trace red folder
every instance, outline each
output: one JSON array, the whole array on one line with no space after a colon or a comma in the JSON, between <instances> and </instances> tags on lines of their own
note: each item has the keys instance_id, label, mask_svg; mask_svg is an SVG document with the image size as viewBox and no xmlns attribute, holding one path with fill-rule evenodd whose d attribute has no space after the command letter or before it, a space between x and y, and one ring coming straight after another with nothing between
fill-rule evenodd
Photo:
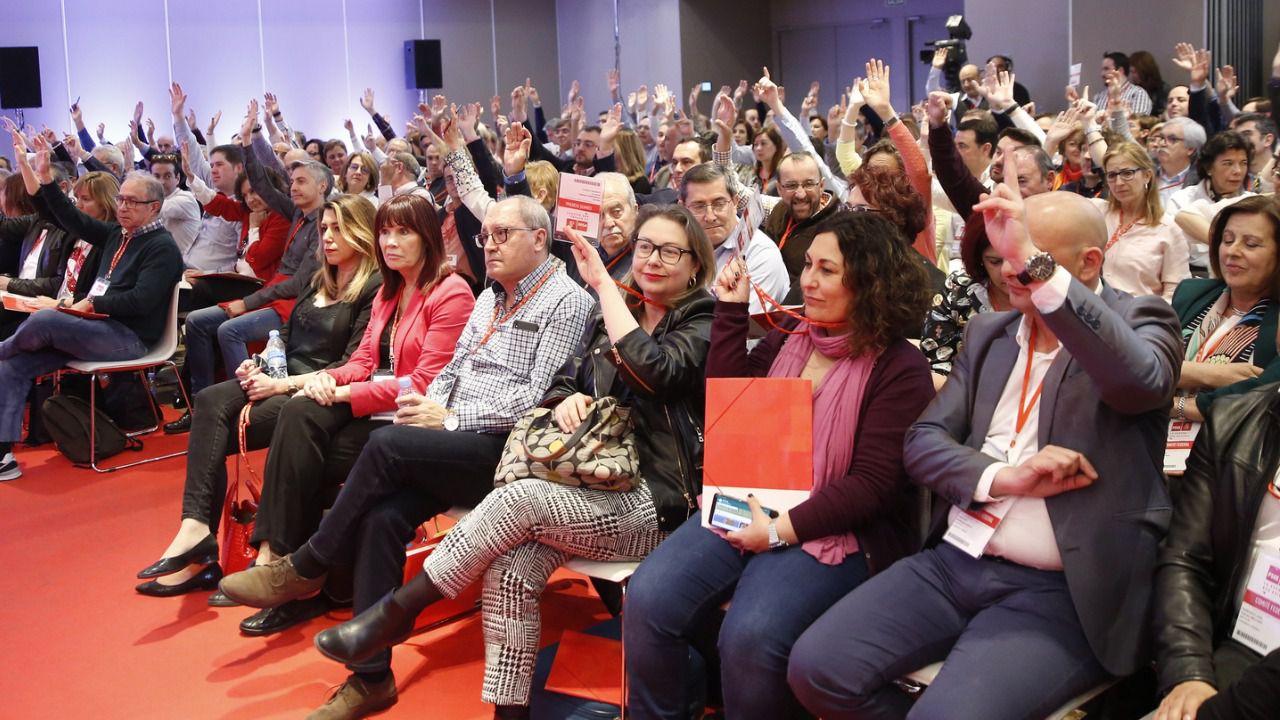
<instances>
[{"instance_id":1,"label":"red folder","mask_svg":"<svg viewBox=\"0 0 1280 720\"><path fill-rule=\"evenodd\" d=\"M812 415L813 392L811 380L796 378L710 378L706 384L706 423L704 457L704 485L710 493L716 486L728 486L809 491L812 487L813 426Z\"/></svg>"}]
</instances>

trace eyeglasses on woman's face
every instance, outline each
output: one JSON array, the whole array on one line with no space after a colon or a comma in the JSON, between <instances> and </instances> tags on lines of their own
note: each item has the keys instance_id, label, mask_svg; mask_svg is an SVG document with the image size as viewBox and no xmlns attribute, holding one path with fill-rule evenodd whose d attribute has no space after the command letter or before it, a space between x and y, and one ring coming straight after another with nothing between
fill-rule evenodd
<instances>
[{"instance_id":1,"label":"eyeglasses on woman's face","mask_svg":"<svg viewBox=\"0 0 1280 720\"><path fill-rule=\"evenodd\" d=\"M685 254L693 255L693 251L670 244L658 244L646 239L636 239L633 251L636 258L647 259L657 250L660 260L665 264L673 266L677 265Z\"/></svg>"},{"instance_id":2,"label":"eyeglasses on woman's face","mask_svg":"<svg viewBox=\"0 0 1280 720\"><path fill-rule=\"evenodd\" d=\"M1137 174L1141 172L1141 168L1124 168L1111 171L1105 172L1105 177L1108 183L1114 183L1118 180L1125 182L1131 181Z\"/></svg>"}]
</instances>

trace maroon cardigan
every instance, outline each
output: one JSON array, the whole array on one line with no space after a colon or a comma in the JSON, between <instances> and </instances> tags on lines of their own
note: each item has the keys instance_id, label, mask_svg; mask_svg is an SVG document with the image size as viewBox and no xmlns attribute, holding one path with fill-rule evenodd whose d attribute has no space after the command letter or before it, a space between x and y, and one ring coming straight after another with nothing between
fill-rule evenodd
<instances>
[{"instance_id":1,"label":"maroon cardigan","mask_svg":"<svg viewBox=\"0 0 1280 720\"><path fill-rule=\"evenodd\" d=\"M880 355L870 375L859 415L854 456L848 474L788 511L793 528L801 542L854 530L872 574L919 549L922 534L915 505L919 490L909 482L903 466L903 439L908 430L935 395L929 366L923 354L906 339L898 338ZM748 353L745 348L749 322L747 303L718 302L715 309L706 377L765 377L788 335L779 330L772 331ZM779 321L791 330L799 321Z\"/></svg>"}]
</instances>

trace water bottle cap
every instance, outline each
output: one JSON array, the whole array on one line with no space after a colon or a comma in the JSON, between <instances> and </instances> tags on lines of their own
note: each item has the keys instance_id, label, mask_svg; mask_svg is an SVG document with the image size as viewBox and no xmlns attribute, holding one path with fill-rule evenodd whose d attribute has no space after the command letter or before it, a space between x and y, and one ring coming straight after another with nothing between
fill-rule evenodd
<instances>
[{"instance_id":1,"label":"water bottle cap","mask_svg":"<svg viewBox=\"0 0 1280 720\"><path fill-rule=\"evenodd\" d=\"M411 378L407 377L399 377L397 379L398 385L402 388L408 388L412 386Z\"/></svg>"},{"instance_id":2,"label":"water bottle cap","mask_svg":"<svg viewBox=\"0 0 1280 720\"><path fill-rule=\"evenodd\" d=\"M274 329L269 332L269 338L274 338L279 336L279 331Z\"/></svg>"}]
</instances>

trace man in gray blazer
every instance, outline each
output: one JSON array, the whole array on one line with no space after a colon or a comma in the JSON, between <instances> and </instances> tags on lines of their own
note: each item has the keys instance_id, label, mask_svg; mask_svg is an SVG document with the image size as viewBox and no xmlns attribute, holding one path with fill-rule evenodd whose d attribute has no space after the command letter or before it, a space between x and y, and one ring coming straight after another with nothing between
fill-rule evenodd
<instances>
[{"instance_id":1,"label":"man in gray blazer","mask_svg":"<svg viewBox=\"0 0 1280 720\"><path fill-rule=\"evenodd\" d=\"M1111 677L1129 674L1148 659L1147 621L1156 550L1169 522L1170 504L1161 475L1168 409L1179 376L1182 353L1177 316L1159 297L1132 297L1100 284L1106 229L1102 216L1080 197L1060 192L1020 199L1011 155L1006 157L1005 184L975 208L983 212L992 246L1002 254L1013 312L974 315L951 377L905 438L905 464L913 479L947 501L938 515L929 549L896 563L838 602L798 640L790 657L790 684L808 709L826 719L898 717L959 719L1044 717L1067 700ZM947 663L913 707L892 680L944 658Z\"/></svg>"}]
</instances>

